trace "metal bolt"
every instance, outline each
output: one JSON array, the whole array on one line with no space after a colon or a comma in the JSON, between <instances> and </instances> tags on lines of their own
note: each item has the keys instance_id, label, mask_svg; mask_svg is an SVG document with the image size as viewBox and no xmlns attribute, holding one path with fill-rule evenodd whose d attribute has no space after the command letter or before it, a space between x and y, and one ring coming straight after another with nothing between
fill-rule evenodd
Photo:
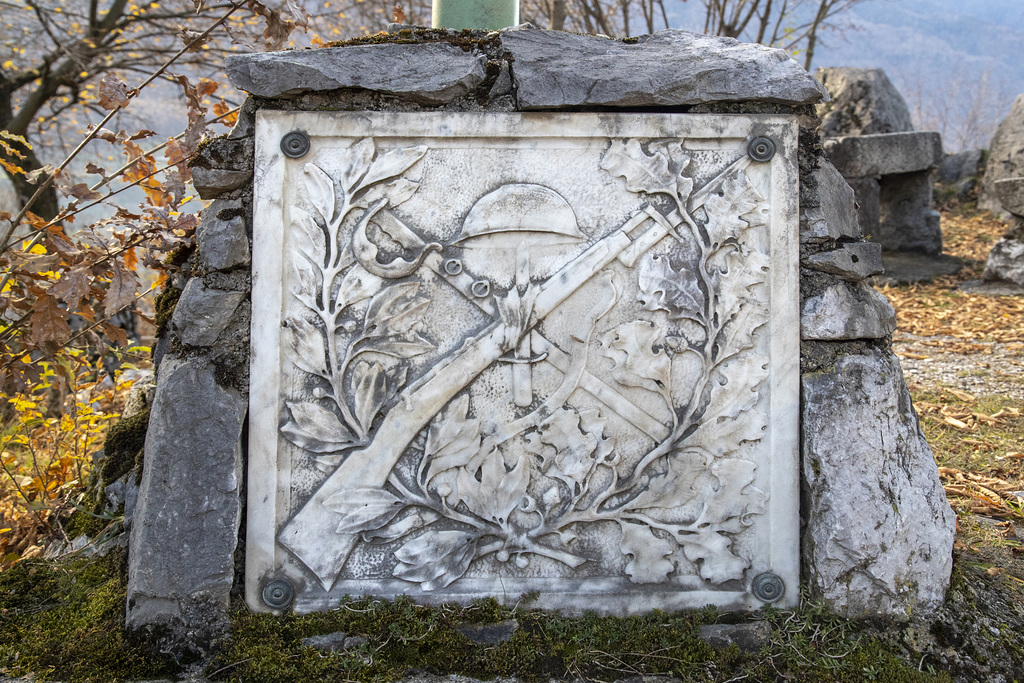
<instances>
[{"instance_id":1,"label":"metal bolt","mask_svg":"<svg viewBox=\"0 0 1024 683\"><path fill-rule=\"evenodd\" d=\"M451 276L459 275L462 271L462 264L460 260L456 259L448 259L444 264L444 269L445 273Z\"/></svg>"},{"instance_id":2,"label":"metal bolt","mask_svg":"<svg viewBox=\"0 0 1024 683\"><path fill-rule=\"evenodd\" d=\"M300 158L306 155L310 149L310 140L307 134L301 131L292 131L283 136L280 147L284 155L290 158Z\"/></svg>"},{"instance_id":3,"label":"metal bolt","mask_svg":"<svg viewBox=\"0 0 1024 683\"><path fill-rule=\"evenodd\" d=\"M766 137L758 137L751 140L748 146L748 154L753 161L760 162L766 162L771 160L774 156L776 152L776 148L774 142L770 139Z\"/></svg>"},{"instance_id":4,"label":"metal bolt","mask_svg":"<svg viewBox=\"0 0 1024 683\"><path fill-rule=\"evenodd\" d=\"M289 581L282 579L276 579L267 583L262 590L262 598L266 605L274 609L283 609L289 606L292 602L294 598L294 589L292 585Z\"/></svg>"},{"instance_id":5,"label":"metal bolt","mask_svg":"<svg viewBox=\"0 0 1024 683\"><path fill-rule=\"evenodd\" d=\"M490 291L490 283L486 280L477 280L471 285L470 290L473 296L479 298L483 298L487 297Z\"/></svg>"},{"instance_id":6,"label":"metal bolt","mask_svg":"<svg viewBox=\"0 0 1024 683\"><path fill-rule=\"evenodd\" d=\"M785 585L781 578L770 572L765 572L755 577L752 582L751 591L755 598L764 602L774 602L780 599L785 593Z\"/></svg>"}]
</instances>

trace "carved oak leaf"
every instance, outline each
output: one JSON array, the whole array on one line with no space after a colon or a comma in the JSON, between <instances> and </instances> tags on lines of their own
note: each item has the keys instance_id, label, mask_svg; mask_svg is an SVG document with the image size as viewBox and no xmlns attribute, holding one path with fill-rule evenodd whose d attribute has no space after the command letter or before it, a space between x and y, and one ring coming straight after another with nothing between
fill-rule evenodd
<instances>
[{"instance_id":1,"label":"carved oak leaf","mask_svg":"<svg viewBox=\"0 0 1024 683\"><path fill-rule=\"evenodd\" d=\"M674 549L674 543L655 536L649 526L620 522L621 535L620 550L624 555L633 558L625 567L625 572L633 583L640 584L663 583L668 580L668 575L674 570L674 564L666 558Z\"/></svg>"},{"instance_id":2,"label":"carved oak leaf","mask_svg":"<svg viewBox=\"0 0 1024 683\"><path fill-rule=\"evenodd\" d=\"M754 301L746 301L737 311L727 318L712 343L712 357L716 364L754 347L757 343L756 336L758 332L768 321L767 307L760 302Z\"/></svg>"},{"instance_id":3,"label":"carved oak leaf","mask_svg":"<svg viewBox=\"0 0 1024 683\"><path fill-rule=\"evenodd\" d=\"M638 283L643 296L639 299L645 310L651 311L662 310L667 311L672 319L690 319L700 324L704 324L704 312L705 296L699 286L696 274L691 272L680 272L673 269L667 256L663 255L646 254L640 262L638 279Z\"/></svg>"},{"instance_id":4,"label":"carved oak leaf","mask_svg":"<svg viewBox=\"0 0 1024 683\"><path fill-rule=\"evenodd\" d=\"M530 478L530 469L526 458L520 458L513 469L507 472L500 452L495 449L487 454L480 468L480 481L476 479L473 472L464 467L459 470L456 481L458 499L465 503L468 509L483 519L504 524L513 510L519 505L526 493Z\"/></svg>"},{"instance_id":5,"label":"carved oak leaf","mask_svg":"<svg viewBox=\"0 0 1024 683\"><path fill-rule=\"evenodd\" d=\"M333 453L352 447L356 440L335 414L314 403L287 401L286 405L292 417L281 429L282 434L292 443L304 450L316 453Z\"/></svg>"},{"instance_id":6,"label":"carved oak leaf","mask_svg":"<svg viewBox=\"0 0 1024 683\"><path fill-rule=\"evenodd\" d=\"M375 151L375 147L372 138L364 138L346 149L336 152L339 170L338 179L341 188L350 196L357 192L356 185L366 174L370 166Z\"/></svg>"},{"instance_id":7,"label":"carved oak leaf","mask_svg":"<svg viewBox=\"0 0 1024 683\"><path fill-rule=\"evenodd\" d=\"M732 540L714 531L703 530L685 537L681 543L685 555L690 561L695 563L700 562L700 576L711 583L718 584L728 581L742 578L744 570L750 566L750 561L735 555L730 551Z\"/></svg>"},{"instance_id":8,"label":"carved oak leaf","mask_svg":"<svg viewBox=\"0 0 1024 683\"><path fill-rule=\"evenodd\" d=\"M624 507L630 510L636 510L656 508L673 508L686 505L698 495L695 486L696 480L707 472L707 465L705 457L697 453L678 450L669 453L665 459L665 471L651 474L646 489Z\"/></svg>"},{"instance_id":9,"label":"carved oak leaf","mask_svg":"<svg viewBox=\"0 0 1024 683\"><path fill-rule=\"evenodd\" d=\"M632 321L615 327L601 338L602 354L611 359L615 365L612 371L612 377L623 386L640 387L667 397L671 372L670 359L663 349L653 348L659 344L662 336L662 330L650 321Z\"/></svg>"},{"instance_id":10,"label":"carved oak leaf","mask_svg":"<svg viewBox=\"0 0 1024 683\"><path fill-rule=\"evenodd\" d=\"M422 145L414 147L391 150L375 159L369 169L359 182L353 194L383 180L400 175L406 171L426 154L428 148Z\"/></svg>"},{"instance_id":11,"label":"carved oak leaf","mask_svg":"<svg viewBox=\"0 0 1024 683\"><path fill-rule=\"evenodd\" d=\"M540 427L540 441L551 449L537 448L535 443L530 443L527 447L528 451L542 458L541 470L547 475L564 482L573 496L578 496L585 490L587 482L599 459L597 452L600 445L605 457L611 449L610 443L602 437L603 422L590 425L596 429L596 433L584 430L581 426L581 415L572 407L563 407L552 414Z\"/></svg>"},{"instance_id":12,"label":"carved oak leaf","mask_svg":"<svg viewBox=\"0 0 1024 683\"><path fill-rule=\"evenodd\" d=\"M292 359L296 366L305 371L321 377L328 378L329 374L326 361L323 335L320 330L312 323L300 317L292 317L287 320L288 327L291 331L290 344L294 353Z\"/></svg>"},{"instance_id":13,"label":"carved oak leaf","mask_svg":"<svg viewBox=\"0 0 1024 683\"><path fill-rule=\"evenodd\" d=\"M424 508L416 508L412 513L381 527L364 530L361 535L363 541L370 543L387 543L398 539L439 519L440 515L432 510Z\"/></svg>"},{"instance_id":14,"label":"carved oak leaf","mask_svg":"<svg viewBox=\"0 0 1024 683\"><path fill-rule=\"evenodd\" d=\"M438 530L428 529L425 533L407 542L394 553L399 562L393 570L393 576L412 582L420 583L421 590L429 591L448 586L464 574L475 557L479 538L477 533L458 530Z\"/></svg>"},{"instance_id":15,"label":"carved oak leaf","mask_svg":"<svg viewBox=\"0 0 1024 683\"><path fill-rule=\"evenodd\" d=\"M664 152L656 151L650 155L644 152L639 141L634 138L626 141L613 140L603 155L600 167L613 176L620 176L625 179L627 189L632 192L664 193L674 197L677 190L676 180L669 168L668 158Z\"/></svg>"},{"instance_id":16,"label":"carved oak leaf","mask_svg":"<svg viewBox=\"0 0 1024 683\"><path fill-rule=\"evenodd\" d=\"M484 455L480 449L481 442L479 420L468 418L469 397L464 395L455 400L444 414L432 422L428 431L423 457L429 458L425 484L441 473L454 469L465 467L474 470L479 466Z\"/></svg>"},{"instance_id":17,"label":"carved oak leaf","mask_svg":"<svg viewBox=\"0 0 1024 683\"><path fill-rule=\"evenodd\" d=\"M305 180L304 184L307 196L312 207L319 215L322 222L326 225L333 220L336 204L336 198L333 179L325 171L314 164L308 163L304 165ZM310 221L315 226L315 222L310 215ZM323 244L319 252L323 252Z\"/></svg>"},{"instance_id":18,"label":"carved oak leaf","mask_svg":"<svg viewBox=\"0 0 1024 683\"><path fill-rule=\"evenodd\" d=\"M734 452L743 441L755 441L763 438L767 420L766 415L762 412L752 410L760 398L759 387L769 375L764 359L752 354L741 354L722 363L715 369L705 399L708 407L696 429L685 440L686 447L699 448L711 456L718 457Z\"/></svg>"},{"instance_id":19,"label":"carved oak leaf","mask_svg":"<svg viewBox=\"0 0 1024 683\"><path fill-rule=\"evenodd\" d=\"M767 281L770 259L759 251L743 248L718 250L713 260L709 259L708 268L710 272L714 297L714 308L719 320L727 320L738 310L739 306L752 299L757 300L752 290Z\"/></svg>"},{"instance_id":20,"label":"carved oak leaf","mask_svg":"<svg viewBox=\"0 0 1024 683\"><path fill-rule=\"evenodd\" d=\"M368 189L353 203L356 208L366 208L374 204L381 199L387 198L388 205L393 207L398 206L410 199L419 187L419 183L405 178L397 178L389 182L376 184Z\"/></svg>"},{"instance_id":21,"label":"carved oak leaf","mask_svg":"<svg viewBox=\"0 0 1024 683\"><path fill-rule=\"evenodd\" d=\"M336 530L338 534L351 535L367 530L380 528L392 520L407 504L383 488L369 487L359 487L334 494L323 501L323 507L341 515L341 519Z\"/></svg>"},{"instance_id":22,"label":"carved oak leaf","mask_svg":"<svg viewBox=\"0 0 1024 683\"><path fill-rule=\"evenodd\" d=\"M668 158L670 170L674 175L676 186L676 195L684 201L692 191L694 183L693 179L682 174L689 168L692 157L684 148L684 143L676 141L662 141L649 144L649 149L663 154Z\"/></svg>"},{"instance_id":23,"label":"carved oak leaf","mask_svg":"<svg viewBox=\"0 0 1024 683\"><path fill-rule=\"evenodd\" d=\"M765 224L769 208L766 199L750 182L745 173L738 172L723 180L720 194L713 194L706 200L704 208L708 216L708 221L705 227L710 239L712 251L723 245L740 239L745 231L752 227Z\"/></svg>"}]
</instances>

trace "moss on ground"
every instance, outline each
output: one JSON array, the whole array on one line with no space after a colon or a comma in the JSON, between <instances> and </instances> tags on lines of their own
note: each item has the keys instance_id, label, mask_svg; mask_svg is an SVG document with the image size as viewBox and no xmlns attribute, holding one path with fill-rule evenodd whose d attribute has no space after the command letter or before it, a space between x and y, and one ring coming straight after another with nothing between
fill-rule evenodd
<instances>
[{"instance_id":1,"label":"moss on ground","mask_svg":"<svg viewBox=\"0 0 1024 683\"><path fill-rule=\"evenodd\" d=\"M125 581L123 571L124 551L112 551L102 558L61 563L22 561L0 574L0 673L16 676L34 674L34 681L58 680L73 683L109 683L168 675L174 671L171 665L153 657L143 643L132 641L124 632Z\"/></svg>"},{"instance_id":2,"label":"moss on ground","mask_svg":"<svg viewBox=\"0 0 1024 683\"><path fill-rule=\"evenodd\" d=\"M744 653L734 646L717 651L698 637L701 624L741 622L748 617L718 614L712 609L672 614L660 613L630 617L564 617L539 610L506 608L489 599L467 607L423 607L401 597L395 601L345 600L337 610L325 613L278 617L239 610L233 616L233 642L206 671L213 678L250 683L316 681L389 681L419 671L441 674L454 673L487 679L497 676L516 676L532 682L557 678L612 680L641 675L666 675L686 681L735 681L737 676L749 681L944 681L948 676L921 673L899 657L898 648L861 631L863 625L829 615L823 608L813 606L796 612L772 610L765 615L772 629L771 643L759 653ZM462 623L493 623L515 618L519 626L507 642L496 645L476 645L457 629ZM366 641L348 651L326 653L301 645L302 638L341 631Z\"/></svg>"}]
</instances>

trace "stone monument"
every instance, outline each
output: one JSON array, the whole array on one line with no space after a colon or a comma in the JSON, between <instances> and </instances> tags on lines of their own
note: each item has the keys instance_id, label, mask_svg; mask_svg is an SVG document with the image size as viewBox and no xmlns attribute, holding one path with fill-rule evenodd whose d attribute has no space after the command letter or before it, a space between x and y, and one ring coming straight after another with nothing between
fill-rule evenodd
<instances>
[{"instance_id":1,"label":"stone monument","mask_svg":"<svg viewBox=\"0 0 1024 683\"><path fill-rule=\"evenodd\" d=\"M884 297L862 281L879 270L879 246L862 241L851 189L827 159L815 130L822 88L783 51L675 30L623 41L520 27L498 32L403 30L369 44L236 57L228 64L232 82L251 94L232 133L207 145L192 170L196 190L210 200L162 352L130 548L127 625L157 632L169 650L201 650L227 630L226 609L239 584L250 607L269 611L327 609L343 594L411 595L427 602L538 592L540 607L621 614L715 603L730 610L795 604L801 582L843 615L906 618L936 609L948 584L954 522L889 341L896 319Z\"/></svg>"},{"instance_id":2,"label":"stone monument","mask_svg":"<svg viewBox=\"0 0 1024 683\"><path fill-rule=\"evenodd\" d=\"M991 142L979 197L979 208L988 210L1005 218L1009 218L1009 210L1005 208L996 187L998 181L1024 176L1024 93L1016 97L1007 116L1001 121Z\"/></svg>"},{"instance_id":3,"label":"stone monument","mask_svg":"<svg viewBox=\"0 0 1024 683\"><path fill-rule=\"evenodd\" d=\"M825 147L832 162L856 192L861 228L868 237L890 251L915 251L927 254L940 254L942 246L938 212L932 209L932 171L943 160L941 138L936 132L914 132L908 106L882 70L831 67L819 69L816 75L829 91L832 101L818 105L818 112L823 120L819 131L826 137Z\"/></svg>"}]
</instances>

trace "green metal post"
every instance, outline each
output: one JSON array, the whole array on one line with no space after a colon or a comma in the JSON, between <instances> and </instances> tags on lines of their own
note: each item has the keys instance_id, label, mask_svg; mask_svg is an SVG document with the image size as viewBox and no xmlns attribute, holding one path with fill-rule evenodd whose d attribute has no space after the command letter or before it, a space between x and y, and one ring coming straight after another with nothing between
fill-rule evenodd
<instances>
[{"instance_id":1,"label":"green metal post","mask_svg":"<svg viewBox=\"0 0 1024 683\"><path fill-rule=\"evenodd\" d=\"M498 30L519 24L519 0L432 0L432 27L437 28Z\"/></svg>"}]
</instances>

